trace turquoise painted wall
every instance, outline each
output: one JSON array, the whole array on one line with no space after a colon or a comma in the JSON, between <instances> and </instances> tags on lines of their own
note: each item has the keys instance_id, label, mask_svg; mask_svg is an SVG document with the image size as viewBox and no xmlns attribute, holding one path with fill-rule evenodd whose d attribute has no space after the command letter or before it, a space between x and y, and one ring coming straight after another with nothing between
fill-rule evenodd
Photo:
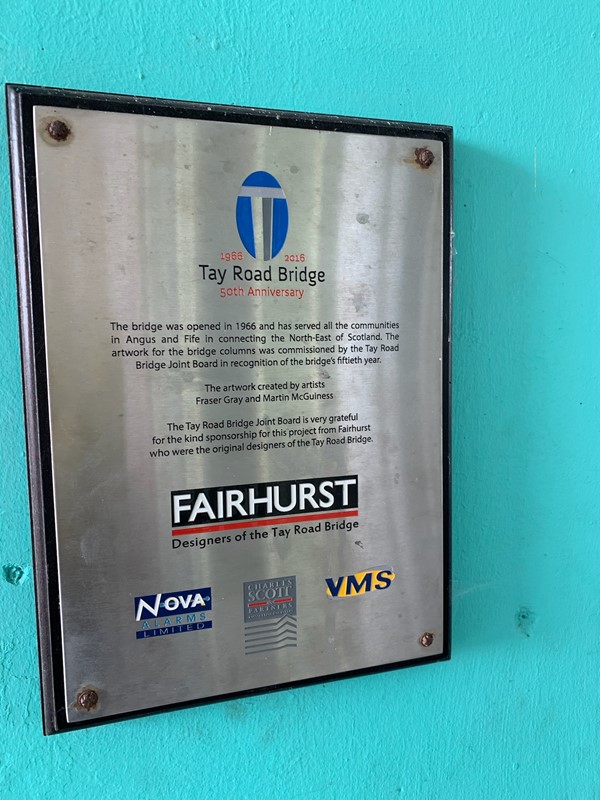
<instances>
[{"instance_id":1,"label":"turquoise painted wall","mask_svg":"<svg viewBox=\"0 0 600 800\"><path fill-rule=\"evenodd\" d=\"M5 122L0 123L0 329L2 434L0 444L0 604L0 797L112 800L173 798L440 798L586 800L600 797L600 700L599 484L597 460L600 449L600 267L598 102L600 2L552 0L404 0L317 0L311 4L244 0L163 1L67 0L8 4L0 12L0 80L114 92L452 124L456 134L454 378L454 654L446 663L179 712L43 739L40 721Z\"/></svg>"}]
</instances>

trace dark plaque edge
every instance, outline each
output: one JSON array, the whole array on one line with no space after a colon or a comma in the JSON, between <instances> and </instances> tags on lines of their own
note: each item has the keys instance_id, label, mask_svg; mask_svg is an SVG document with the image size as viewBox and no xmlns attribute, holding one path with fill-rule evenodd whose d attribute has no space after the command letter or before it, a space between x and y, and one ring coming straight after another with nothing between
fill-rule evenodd
<instances>
[{"instance_id":1,"label":"dark plaque edge","mask_svg":"<svg viewBox=\"0 0 600 800\"><path fill-rule=\"evenodd\" d=\"M211 104L13 84L7 84L6 93L18 295L28 474L42 700L43 731L46 735L226 700L235 699L282 690L450 659L451 623L451 335L452 277L453 128L448 126ZM94 719L93 712L82 712L82 722L68 723L66 714L54 504L41 265L33 109L38 105L181 118L199 119L320 130L439 140L443 148L443 228L442 417L443 534L443 645L441 653L404 661L347 671L243 691L122 713Z\"/></svg>"}]
</instances>

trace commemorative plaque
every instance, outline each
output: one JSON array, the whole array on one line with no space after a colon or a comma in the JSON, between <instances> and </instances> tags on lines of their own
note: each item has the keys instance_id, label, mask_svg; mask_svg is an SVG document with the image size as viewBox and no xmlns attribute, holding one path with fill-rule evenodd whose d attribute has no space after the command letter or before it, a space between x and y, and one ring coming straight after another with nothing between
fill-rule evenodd
<instances>
[{"instance_id":1,"label":"commemorative plaque","mask_svg":"<svg viewBox=\"0 0 600 800\"><path fill-rule=\"evenodd\" d=\"M451 128L14 86L7 88L44 722L46 734L155 711L449 657L449 400Z\"/></svg>"}]
</instances>

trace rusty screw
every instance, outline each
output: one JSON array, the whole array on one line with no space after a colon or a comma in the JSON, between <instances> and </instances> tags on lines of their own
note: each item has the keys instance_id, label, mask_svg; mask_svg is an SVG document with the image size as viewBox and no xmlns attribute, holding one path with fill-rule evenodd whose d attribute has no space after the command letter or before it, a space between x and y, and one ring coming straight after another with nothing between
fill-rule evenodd
<instances>
[{"instance_id":1,"label":"rusty screw","mask_svg":"<svg viewBox=\"0 0 600 800\"><path fill-rule=\"evenodd\" d=\"M98 692L93 689L86 689L79 693L76 700L76 705L79 710L87 711L91 711L95 709L99 700Z\"/></svg>"},{"instance_id":2,"label":"rusty screw","mask_svg":"<svg viewBox=\"0 0 600 800\"><path fill-rule=\"evenodd\" d=\"M54 140L58 142L66 141L70 134L71 130L66 123L59 119L55 119L48 123L46 129L49 136Z\"/></svg>"},{"instance_id":3,"label":"rusty screw","mask_svg":"<svg viewBox=\"0 0 600 800\"><path fill-rule=\"evenodd\" d=\"M433 164L435 157L431 150L426 147L416 148L414 152L415 152L415 159L416 163L424 169L427 169Z\"/></svg>"},{"instance_id":4,"label":"rusty screw","mask_svg":"<svg viewBox=\"0 0 600 800\"><path fill-rule=\"evenodd\" d=\"M433 643L434 637L433 633L429 632L424 632L418 642L424 647L429 647Z\"/></svg>"}]
</instances>

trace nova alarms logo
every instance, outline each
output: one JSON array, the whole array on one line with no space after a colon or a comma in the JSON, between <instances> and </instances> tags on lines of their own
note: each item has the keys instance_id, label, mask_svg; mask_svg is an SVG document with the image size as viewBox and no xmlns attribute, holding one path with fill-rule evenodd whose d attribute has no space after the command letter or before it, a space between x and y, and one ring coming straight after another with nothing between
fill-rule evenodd
<instances>
[{"instance_id":1,"label":"nova alarms logo","mask_svg":"<svg viewBox=\"0 0 600 800\"><path fill-rule=\"evenodd\" d=\"M345 597L353 597L363 595L369 592L385 590L390 586L396 576L392 568L387 566L378 566L353 574L336 578L326 578L325 580L327 587L327 595L332 598Z\"/></svg>"},{"instance_id":2,"label":"nova alarms logo","mask_svg":"<svg viewBox=\"0 0 600 800\"><path fill-rule=\"evenodd\" d=\"M161 593L135 597L135 619L139 626L135 638L140 639L208 629L212 628L212 621L208 619L208 612L212 610L212 591L209 587L167 593Z\"/></svg>"},{"instance_id":3,"label":"nova alarms logo","mask_svg":"<svg viewBox=\"0 0 600 800\"><path fill-rule=\"evenodd\" d=\"M244 180L237 197L236 212L237 229L241 240L248 253L255 259L266 261L276 257L283 247L287 236L289 220L288 205L283 189L275 177L266 171L255 171Z\"/></svg>"}]
</instances>

